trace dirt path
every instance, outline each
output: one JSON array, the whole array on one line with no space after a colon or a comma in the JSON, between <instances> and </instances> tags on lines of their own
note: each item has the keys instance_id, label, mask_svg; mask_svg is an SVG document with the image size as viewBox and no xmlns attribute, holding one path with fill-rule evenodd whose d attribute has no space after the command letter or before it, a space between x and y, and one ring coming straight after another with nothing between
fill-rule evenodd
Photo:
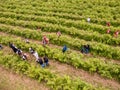
<instances>
[{"instance_id":1,"label":"dirt path","mask_svg":"<svg viewBox=\"0 0 120 90\"><path fill-rule=\"evenodd\" d=\"M73 78L77 78L76 77L83 79L82 80L92 84L96 86L101 86L106 87L112 90L119 90L120 88L120 84L117 82L116 81L103 78L97 74L95 73L96 74L91 74L86 71L85 71L81 69L76 69L73 67L69 65L58 62L59 61L50 60L50 67L47 68L50 70L50 71L60 75L68 75ZM10 48L6 47L4 50L6 51L9 50L10 52ZM31 61L35 59L33 57L32 60L30 58L30 62ZM31 57L32 57L30 54L28 55ZM12 55L12 52L11 53Z\"/></svg>"},{"instance_id":2,"label":"dirt path","mask_svg":"<svg viewBox=\"0 0 120 90\"><path fill-rule=\"evenodd\" d=\"M24 76L19 74L19 75L12 72L12 71L4 69L1 65L0 68L0 90L50 90L43 84L38 83L37 81Z\"/></svg>"},{"instance_id":3,"label":"dirt path","mask_svg":"<svg viewBox=\"0 0 120 90\"><path fill-rule=\"evenodd\" d=\"M73 67L69 65L65 64L55 61L50 61L51 69L52 72L58 73L62 75L68 75L74 78L78 77L79 78L82 80L83 80L96 86L102 86L110 89L111 90L120 90L120 83L116 82L116 81L103 78L97 74L95 73L96 74L91 74L86 71L85 71L81 69L76 69Z\"/></svg>"}]
</instances>

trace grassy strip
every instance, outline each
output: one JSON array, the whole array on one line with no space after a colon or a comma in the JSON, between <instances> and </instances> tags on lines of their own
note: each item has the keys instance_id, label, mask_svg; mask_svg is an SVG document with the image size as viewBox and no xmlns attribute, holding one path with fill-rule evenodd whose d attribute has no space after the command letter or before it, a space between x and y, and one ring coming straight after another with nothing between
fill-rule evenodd
<instances>
[{"instance_id":1,"label":"grassy strip","mask_svg":"<svg viewBox=\"0 0 120 90\"><path fill-rule=\"evenodd\" d=\"M61 19L55 19L58 18L58 16L55 18L56 14L53 14L53 17L52 14L50 13L52 15L49 16L45 16L47 17L44 16L44 18L43 17L42 15L45 15L46 15L47 14L42 12L41 14L41 11L40 11L36 13L32 13L36 15L37 13L39 16L36 16L29 15L28 19L26 15L17 14L19 15L16 14L16 15L11 15L13 16L9 15L10 13L11 12L7 13L6 11L7 16L5 17L10 17L15 18L16 17L18 19L32 20L39 21L44 21L55 24L55 23L60 24L64 26L71 27L71 26L76 28L79 29L83 29L88 31L93 30L91 31L96 31L102 34L105 34L107 29L108 29L108 27L100 25L94 24L90 23L92 24L87 24L89 23L85 22L85 20L81 21L67 20L67 18L65 19L59 18ZM111 34L112 36L115 30L119 30L120 29L116 27L116 28L111 26L110 29L111 27ZM27 12L23 10L21 12L22 14L26 14L26 13L30 14L33 12L27 11ZM17 9L16 8L17 12L16 13L18 13L21 11ZM64 17L64 14L61 16ZM40 19L39 15L40 16L42 16ZM2 12L1 17L3 13L4 12ZM12 13L14 14L15 14L15 13ZM22 16L19 16L20 15ZM50 18L51 17L53 18Z\"/></svg>"},{"instance_id":2,"label":"grassy strip","mask_svg":"<svg viewBox=\"0 0 120 90\"><path fill-rule=\"evenodd\" d=\"M108 19L104 18L101 19L101 18L98 18L98 15L100 14L100 17L101 15L105 16L104 14L101 14L99 13L96 15L96 12L94 12L93 14L88 16L86 11L86 15L80 16L80 15L76 14L78 11L77 10L75 14L67 13L68 10L66 10L67 9L62 7L62 9L61 10L65 9L66 10L66 12L62 13L61 12L56 12L56 9L55 12L54 11L51 11L49 10L50 8L47 8L44 10L45 7L47 7L47 4L45 5L42 4L42 5L39 5L39 7L36 6L36 3L34 3L35 7L33 5L24 5L24 6L22 5L23 7L21 8L21 6L20 6L21 4L12 6L11 5L9 6L9 3L7 7L6 5L1 5L1 7L4 7L4 8L9 8L10 12L13 8L15 8L14 10L16 11L17 10L17 12L22 12L22 13L25 12L27 10L27 13L31 12L30 14L33 12L33 10L27 8L30 7L33 8L33 9L36 8L36 11L37 9L40 9L39 11L37 11L37 14L39 14L40 11L44 12L44 15L47 15L50 12L55 15L54 16L56 16L56 17L63 17L67 19L72 19L72 20L83 20L83 21L86 20L87 17L91 17L92 19L91 19L91 23L95 23L95 24L97 23L98 24L106 25L106 21L109 21ZM118 18L117 20L110 20L111 24L112 24L112 26L114 26L114 27L118 27L120 23L119 22ZM119 18L118 15L116 15L116 14L114 15L114 19L118 17ZM84 12L84 10L80 11L80 13L82 15L82 11ZM75 11L75 9L71 10L72 8L71 8L70 11ZM57 8L52 6L52 8ZM102 9L99 10L100 13L100 10L104 11ZM21 8L21 10L20 9L18 10L18 8ZM57 5L57 7L60 5ZM34 13L36 13L35 11ZM58 7L57 10L58 10ZM105 15L108 16L108 15ZM4 10L2 9L2 10ZM23 9L25 9L23 10ZM30 10L28 11L28 10ZM98 11L96 10L96 11ZM26 14L24 13L24 14ZM16 8L15 8L16 7ZM33 8L34 7L34 8ZM10 9L11 8L11 9ZM17 8L17 9L16 8ZM42 8L42 9L41 9ZM59 9L60 9L60 8ZM46 10L47 9L47 10ZM22 10L22 11L21 11ZM49 10L49 11L48 11ZM94 16L93 15L94 15ZM95 16L96 15L96 16ZM116 15L116 16L115 16ZM97 17L96 16L97 16ZM97 18L97 19L96 19Z\"/></svg>"},{"instance_id":3,"label":"grassy strip","mask_svg":"<svg viewBox=\"0 0 120 90\"><path fill-rule=\"evenodd\" d=\"M92 8L90 4L90 8L89 9L89 4L88 6L86 5L85 4L83 0L83 4L79 5L81 6L80 8L78 4L77 8L78 6L79 8L79 10L72 8L65 8L66 5L64 5L64 7L59 5L61 4L57 2L57 4L56 2L57 8L54 3L53 7L51 4L48 4L52 2L51 1L47 3L41 2L39 3L42 3L38 5L38 2L36 6L36 1L33 3L32 4L27 2L28 3L27 6L24 2L24 4L20 3L16 2L18 3L11 3L13 4L7 3L4 4L8 6L6 7L12 8L12 9L16 7L19 8L29 9L29 8L33 10L34 9L48 11L63 13L66 13L71 14L71 13L73 14L82 15L87 17L88 15L88 13L90 14L89 15L90 17L99 18L97 17L101 18L99 17L104 18L109 18L106 16L110 16L108 17L113 20L114 19L116 19L109 15L110 14L112 13L104 13L108 10L109 10L113 12L114 13L115 13L115 17L119 17L118 16L119 13L116 13L112 10L109 8L113 8L111 7L106 6L107 8L107 10L104 10L104 8L101 4L101 7L96 8L95 9L96 5L92 5ZM89 12L91 11L91 10L95 10L90 13ZM87 9L87 11L83 10L85 9ZM72 6L73 6L73 5L71 2ZM78 3L74 4L77 5L77 4ZM117 7L114 8L117 9ZM84 13L84 14L82 13L83 11ZM90 2L91 5L92 3ZM97 16L92 16L95 15ZM67 2L66 4L68 4ZM2 4L1 6L3 6ZM22 4L22 8L21 6ZM69 4L68 6L70 6ZM49 5L49 9L48 7ZM105 21L107 21L106 19ZM83 8L84 6L84 9ZM41 9L42 8L44 9Z\"/></svg>"},{"instance_id":4,"label":"grassy strip","mask_svg":"<svg viewBox=\"0 0 120 90\"><path fill-rule=\"evenodd\" d=\"M10 17L14 19L15 18L18 20L26 20L31 22L31 20L37 21L36 23L38 22L42 24L43 22L46 23L53 23L49 25L52 27L49 27L41 26L41 28L47 28L50 30L44 29L43 29L44 31L57 32L58 30L62 32L63 33L76 37L81 38L79 39L83 39L87 41L95 41L103 43L110 45L120 45L120 41L119 40L120 38L114 38L114 37L107 34L102 35L96 32L91 31L91 30L89 31L79 30L73 27L71 28L64 27L63 28L65 21L70 23L69 19L68 21L63 20L59 20L53 17L49 17L43 16L39 17L31 15L25 16L27 15L13 13L9 12L5 12L4 14L4 12L0 12L0 16L3 17ZM72 22L70 25L69 24L67 25L67 23L64 25L67 26L68 26L69 25L71 27L72 26ZM57 25L57 24L61 24L62 25Z\"/></svg>"}]
</instances>

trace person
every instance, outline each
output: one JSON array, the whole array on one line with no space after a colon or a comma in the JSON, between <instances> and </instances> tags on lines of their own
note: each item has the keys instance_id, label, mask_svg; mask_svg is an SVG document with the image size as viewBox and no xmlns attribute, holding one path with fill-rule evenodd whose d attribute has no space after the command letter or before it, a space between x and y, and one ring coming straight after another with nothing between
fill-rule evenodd
<instances>
[{"instance_id":1,"label":"person","mask_svg":"<svg viewBox=\"0 0 120 90\"><path fill-rule=\"evenodd\" d=\"M89 53L90 49L90 45L86 45L85 48L85 52L86 54Z\"/></svg>"},{"instance_id":2,"label":"person","mask_svg":"<svg viewBox=\"0 0 120 90\"><path fill-rule=\"evenodd\" d=\"M14 44L9 42L9 47L13 49L12 50L15 52L13 53L17 53L18 49L17 46L16 48Z\"/></svg>"},{"instance_id":3,"label":"person","mask_svg":"<svg viewBox=\"0 0 120 90\"><path fill-rule=\"evenodd\" d=\"M90 45L83 45L81 50L81 54L82 53L88 54L90 51Z\"/></svg>"},{"instance_id":4,"label":"person","mask_svg":"<svg viewBox=\"0 0 120 90\"><path fill-rule=\"evenodd\" d=\"M27 43L30 43L28 39L25 39L26 44Z\"/></svg>"},{"instance_id":5,"label":"person","mask_svg":"<svg viewBox=\"0 0 120 90\"><path fill-rule=\"evenodd\" d=\"M85 53L85 47L87 46L83 45L81 51L81 53Z\"/></svg>"},{"instance_id":6,"label":"person","mask_svg":"<svg viewBox=\"0 0 120 90\"><path fill-rule=\"evenodd\" d=\"M67 51L67 47L68 46L64 45L62 51L63 53Z\"/></svg>"},{"instance_id":7,"label":"person","mask_svg":"<svg viewBox=\"0 0 120 90\"><path fill-rule=\"evenodd\" d=\"M36 59L36 62L38 60L39 56L37 51L36 51L31 47L30 46L29 51Z\"/></svg>"},{"instance_id":8,"label":"person","mask_svg":"<svg viewBox=\"0 0 120 90\"><path fill-rule=\"evenodd\" d=\"M40 67L45 67L45 66L41 57L40 56L36 62L37 62L42 66Z\"/></svg>"},{"instance_id":9,"label":"person","mask_svg":"<svg viewBox=\"0 0 120 90\"><path fill-rule=\"evenodd\" d=\"M32 55L35 51L31 46L29 49L29 51Z\"/></svg>"},{"instance_id":10,"label":"person","mask_svg":"<svg viewBox=\"0 0 120 90\"><path fill-rule=\"evenodd\" d=\"M49 64L49 62L48 64L49 60L46 54L43 58L45 65L46 66L50 65Z\"/></svg>"},{"instance_id":11,"label":"person","mask_svg":"<svg viewBox=\"0 0 120 90\"><path fill-rule=\"evenodd\" d=\"M61 37L61 32L59 31L56 33L59 39L60 35Z\"/></svg>"},{"instance_id":12,"label":"person","mask_svg":"<svg viewBox=\"0 0 120 90\"><path fill-rule=\"evenodd\" d=\"M117 37L119 33L118 29L117 31L114 32L114 37Z\"/></svg>"},{"instance_id":13,"label":"person","mask_svg":"<svg viewBox=\"0 0 120 90\"><path fill-rule=\"evenodd\" d=\"M22 56L22 50L18 49L16 53L20 56Z\"/></svg>"},{"instance_id":14,"label":"person","mask_svg":"<svg viewBox=\"0 0 120 90\"><path fill-rule=\"evenodd\" d=\"M89 24L90 22L90 18L88 16L87 21Z\"/></svg>"},{"instance_id":15,"label":"person","mask_svg":"<svg viewBox=\"0 0 120 90\"><path fill-rule=\"evenodd\" d=\"M3 49L3 47L0 43L0 49Z\"/></svg>"},{"instance_id":16,"label":"person","mask_svg":"<svg viewBox=\"0 0 120 90\"><path fill-rule=\"evenodd\" d=\"M110 33L110 29L108 29L107 32L108 35Z\"/></svg>"},{"instance_id":17,"label":"person","mask_svg":"<svg viewBox=\"0 0 120 90\"><path fill-rule=\"evenodd\" d=\"M32 54L35 56L36 60L37 61L39 57L38 52L36 51Z\"/></svg>"},{"instance_id":18,"label":"person","mask_svg":"<svg viewBox=\"0 0 120 90\"><path fill-rule=\"evenodd\" d=\"M23 61L24 60L27 60L28 58L28 56L25 52L22 56Z\"/></svg>"},{"instance_id":19,"label":"person","mask_svg":"<svg viewBox=\"0 0 120 90\"><path fill-rule=\"evenodd\" d=\"M49 40L46 36L45 34L42 39L43 46L44 46L49 43Z\"/></svg>"},{"instance_id":20,"label":"person","mask_svg":"<svg viewBox=\"0 0 120 90\"><path fill-rule=\"evenodd\" d=\"M106 26L110 27L110 22L108 22L107 21Z\"/></svg>"}]
</instances>

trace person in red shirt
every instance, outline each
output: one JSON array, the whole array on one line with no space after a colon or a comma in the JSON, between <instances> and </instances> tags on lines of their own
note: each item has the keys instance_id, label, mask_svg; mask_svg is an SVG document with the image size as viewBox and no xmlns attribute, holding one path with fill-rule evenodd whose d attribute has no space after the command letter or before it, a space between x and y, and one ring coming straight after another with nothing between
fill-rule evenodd
<instances>
[{"instance_id":1,"label":"person in red shirt","mask_svg":"<svg viewBox=\"0 0 120 90\"><path fill-rule=\"evenodd\" d=\"M60 35L61 37L61 32L59 31L56 33L59 39Z\"/></svg>"},{"instance_id":2,"label":"person in red shirt","mask_svg":"<svg viewBox=\"0 0 120 90\"><path fill-rule=\"evenodd\" d=\"M106 24L109 28L110 26L110 22L107 22Z\"/></svg>"},{"instance_id":3,"label":"person in red shirt","mask_svg":"<svg viewBox=\"0 0 120 90\"><path fill-rule=\"evenodd\" d=\"M49 40L46 36L45 34L42 39L42 42L44 46L49 43Z\"/></svg>"},{"instance_id":4,"label":"person in red shirt","mask_svg":"<svg viewBox=\"0 0 120 90\"><path fill-rule=\"evenodd\" d=\"M119 33L118 29L117 31L114 32L114 37L117 37Z\"/></svg>"},{"instance_id":5,"label":"person in red shirt","mask_svg":"<svg viewBox=\"0 0 120 90\"><path fill-rule=\"evenodd\" d=\"M110 33L110 29L108 29L107 32L108 35Z\"/></svg>"}]
</instances>

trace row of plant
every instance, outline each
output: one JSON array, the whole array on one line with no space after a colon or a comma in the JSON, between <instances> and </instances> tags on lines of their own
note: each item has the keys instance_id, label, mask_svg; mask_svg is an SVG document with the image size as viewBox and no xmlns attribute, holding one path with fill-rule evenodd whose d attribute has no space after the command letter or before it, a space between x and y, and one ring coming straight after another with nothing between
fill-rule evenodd
<instances>
[{"instance_id":1,"label":"row of plant","mask_svg":"<svg viewBox=\"0 0 120 90\"><path fill-rule=\"evenodd\" d=\"M14 12L21 13L19 12L23 13L24 11L24 14L28 13L31 14L33 13L37 15L45 14L43 15L58 17L67 19L78 20L76 21L81 20L86 22L86 20L87 16L74 15L74 14L60 13L53 12L51 11L52 12L48 11L40 11L42 10L35 12L37 11L34 11L30 9L31 10L27 9L27 11L24 7L24 10L19 8L14 9L14 10L9 8L9 9L4 10L6 9L1 7L2 11L9 11L7 10ZM91 19L91 23L99 24L104 25L105 25L107 24L105 23L110 21L105 19L104 17L104 19L96 18L95 16L91 16L94 18ZM114 21L116 20L110 20L111 25L115 27L119 26L120 22L119 24L119 20ZM88 17L90 17L89 15Z\"/></svg>"},{"instance_id":2,"label":"row of plant","mask_svg":"<svg viewBox=\"0 0 120 90\"><path fill-rule=\"evenodd\" d=\"M17 73L21 73L31 78L35 79L40 82L42 82L40 83L44 82L53 90L72 90L70 89L75 90L85 90L83 89L90 90L97 90L96 88L89 84L79 79L73 80L68 76L61 76L63 77L53 74L55 73L52 73L48 70L47 69L43 69L34 65L29 63L26 61L21 60L20 58L15 55L8 55L5 53L6 54L2 54L5 52L0 51L0 64L1 64L8 68L13 70L13 71Z\"/></svg>"},{"instance_id":3,"label":"row of plant","mask_svg":"<svg viewBox=\"0 0 120 90\"><path fill-rule=\"evenodd\" d=\"M99 16L94 16L95 18L98 17L105 18L109 19L110 17L113 21L113 18L111 14L112 13L105 13L104 6L101 10L102 5L99 10L99 6L98 8L93 8L97 6L94 5L90 8L88 8L86 4L86 7L85 5L81 5L82 9L76 10L78 9L71 8L57 7L55 7L49 6L49 2L47 6L47 4L45 5L42 4L38 6L37 5L35 6L34 4L34 6L30 4L26 5L27 4L23 4L22 7L21 6L20 4L16 3L13 5L7 4L6 8L8 5L9 9L10 7L14 9L14 7L15 9L17 5L17 8L26 8L25 7L28 9L28 8L33 9L41 10L41 8L42 6L43 9L42 10L47 11L48 11L48 7L49 7L49 11L56 12L65 13L72 14L70 13L75 14L86 16L88 16L89 13L89 16L93 17L92 16L92 15L96 15L96 14ZM110 10L112 12L114 11L108 8L106 9ZM83 10L83 7L89 10L86 11L84 8ZM118 14L116 13L115 13L114 16ZM91 10L95 10L93 11L91 13ZM109 18L106 17L108 16Z\"/></svg>"},{"instance_id":4,"label":"row of plant","mask_svg":"<svg viewBox=\"0 0 120 90\"><path fill-rule=\"evenodd\" d=\"M28 48L31 47L35 48L38 52L40 56L42 56L46 54L49 58L57 60L64 63L70 64L77 68L81 68L88 71L92 73L96 72L102 76L112 79L113 78L119 81L120 81L120 68L119 64L115 64L111 62L106 62L97 58L89 58L86 60L85 61L82 55L75 52L69 51L64 54L62 53L61 49L57 48L56 50L56 48L52 48L48 46L45 49L42 45L36 44L33 42L31 44L27 44L24 42L20 40L20 38L18 39L14 37L8 36L2 36L1 34L0 38L0 42L3 44L7 45L9 41L10 42L13 42L15 45L23 50L29 51L28 50ZM27 35L23 32L19 32L19 36L20 35L24 37L29 35L30 33L28 30ZM15 34L18 34L17 30Z\"/></svg>"},{"instance_id":5,"label":"row of plant","mask_svg":"<svg viewBox=\"0 0 120 90\"><path fill-rule=\"evenodd\" d=\"M91 17L93 19L91 21L93 20L95 23L97 19L99 23L102 23L103 25L106 25L106 21L110 21L107 19L104 18L105 20L103 20L102 22L100 22L101 20L100 18L94 16L96 16L96 14L94 15L93 13ZM67 16L70 16L68 18L71 18L71 19L78 19L78 20L80 19L81 20L81 16L78 15L76 16L75 14L68 14L66 13ZM116 26L117 25L118 26L119 24L116 23L118 22L118 18L117 21L114 20L114 21L112 20L112 21L110 20L112 24L111 24ZM82 19L83 17L85 18L84 16L86 15L84 15L82 16ZM86 18L91 16L86 16ZM27 8L27 10L30 10ZM72 16L75 16L72 18ZM25 8L24 9L25 10ZM32 11L32 10L30 9ZM64 15L64 14L62 13ZM103 14L105 16L105 15ZM41 7L40 7L41 8ZM49 9L49 8L48 8ZM23 10L23 9L22 9ZM37 11L38 12L38 11ZM54 12L53 12L54 13ZM56 13L56 12L55 12ZM115 16L114 17L115 17ZM102 18L103 19L103 18ZM104 21L104 22L103 22ZM115 21L115 22L114 21Z\"/></svg>"},{"instance_id":6,"label":"row of plant","mask_svg":"<svg viewBox=\"0 0 120 90\"><path fill-rule=\"evenodd\" d=\"M62 22L59 22L57 19L50 17L43 17L45 16L41 17L36 17L29 15L30 16L26 16L19 14L17 15L13 13L2 13L1 11L0 16L0 17L4 17L8 18L6 17L16 18L18 21L18 19L22 20L26 20L32 22L31 20L36 21L38 21L35 23L39 23L38 22L42 24L44 22L49 22L48 24L50 25L48 26L50 27L46 27L46 24L44 27L43 25L39 28L48 28L43 31L57 32L58 30L62 32L63 33L68 34L72 36L77 37L81 39L83 39L87 41L95 41L103 43L110 45L120 45L120 43L119 38L114 38L114 37L107 34L101 35L99 33L91 31L91 30L89 31L79 30L73 27L71 28L64 27L61 25L56 25L59 24L64 24L62 23L64 21L62 20L61 20ZM52 23L55 25L49 24L50 23ZM7 21L6 19L5 21ZM55 24L56 22L57 24ZM36 28L37 30L37 27ZM47 30L48 29L50 30Z\"/></svg>"},{"instance_id":7,"label":"row of plant","mask_svg":"<svg viewBox=\"0 0 120 90\"><path fill-rule=\"evenodd\" d=\"M59 19L55 18L56 17L52 16L47 17L49 16L44 16L44 14L41 16L27 15L19 14L8 12L3 12L5 13L0 15L2 16L14 18L27 20L25 19L29 20L33 20L32 19L36 21L42 21L51 23L56 24L60 24L64 26L71 27L75 27L77 29L83 29L88 31L93 30L91 31L96 31L102 34L106 34L106 32L108 29L109 28L101 25L93 24L88 24L87 22L83 22L70 20L62 19L63 18ZM113 33L117 30L119 30L119 28L116 28L111 26L110 28L111 30L110 34L113 36ZM3 13L2 11L1 13Z\"/></svg>"},{"instance_id":8,"label":"row of plant","mask_svg":"<svg viewBox=\"0 0 120 90\"><path fill-rule=\"evenodd\" d=\"M112 7L117 8L115 7L119 6L119 1L117 4L116 1L118 0L108 1L103 2L105 1L100 1L92 0L94 1L89 1L83 0L85 1L71 0L72 1L66 0L62 0L56 1L58 0L48 1L46 2L45 0L41 1L38 1L36 0L31 3L31 0L27 0L19 2L20 1L6 1L8 0L4 1L4 4L11 4L9 5L13 4L12 5L16 4L23 5L27 5L38 6L36 7L41 6L45 6L49 5L54 7L58 7L58 8L62 6L64 8L68 8L72 9L70 8L74 9L73 8L78 10L83 8L79 6L82 5L82 6L86 5L87 7L85 9L89 7L89 4L95 5L92 7L90 8L94 9L94 6L98 6L98 5L108 7L107 9L108 9ZM26 2L28 3L25 3Z\"/></svg>"},{"instance_id":9,"label":"row of plant","mask_svg":"<svg viewBox=\"0 0 120 90\"><path fill-rule=\"evenodd\" d=\"M95 42L91 41L93 42L89 41L81 40L77 38L73 38L66 35L62 35L62 37L58 40L56 35L51 35L51 37L49 37L51 41L51 43L55 44L60 45L66 44L67 45L71 48L79 50L81 49L82 45L87 44L89 44L91 47L91 53L95 54L93 55L98 55L113 59L120 60L120 54L119 47L114 47L100 43ZM33 22L27 22L20 20L18 21L14 19L6 21L6 19L2 18L4 19L0 19L0 22L3 23L18 26L26 27L31 28L42 27L44 25L45 27L45 28L41 28L43 32L44 31L46 30L50 31L52 30L47 28L48 26L49 28L50 24L43 23L43 24L37 23L37 24L32 21ZM55 28L54 26L53 28Z\"/></svg>"}]
</instances>

